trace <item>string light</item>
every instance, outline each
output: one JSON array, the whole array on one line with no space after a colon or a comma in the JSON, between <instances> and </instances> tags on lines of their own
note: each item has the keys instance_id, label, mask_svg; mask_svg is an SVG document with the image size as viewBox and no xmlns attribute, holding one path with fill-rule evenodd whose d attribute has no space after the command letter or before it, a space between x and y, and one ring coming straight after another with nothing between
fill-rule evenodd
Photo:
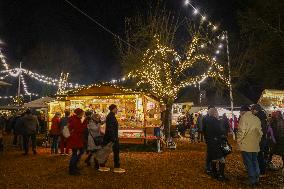
<instances>
[{"instance_id":1,"label":"string light","mask_svg":"<svg viewBox=\"0 0 284 189\"><path fill-rule=\"evenodd\" d=\"M199 15L201 17L201 21L204 22L208 19L207 18L205 15L201 14L199 10L194 6L193 5L189 0L185 0L184 3L184 4L186 7L190 6L193 10L193 14L195 15ZM208 27L212 27L212 31L215 31L219 28L215 25L211 23L213 22L208 21L207 24L208 22Z\"/></svg>"}]
</instances>

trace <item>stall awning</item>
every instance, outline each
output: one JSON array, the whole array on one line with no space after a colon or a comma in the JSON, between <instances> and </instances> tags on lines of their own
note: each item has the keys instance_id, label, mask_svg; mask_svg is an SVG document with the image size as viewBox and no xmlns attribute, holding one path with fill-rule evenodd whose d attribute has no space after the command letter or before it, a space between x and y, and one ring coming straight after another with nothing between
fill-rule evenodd
<instances>
[{"instance_id":1,"label":"stall awning","mask_svg":"<svg viewBox=\"0 0 284 189\"><path fill-rule=\"evenodd\" d=\"M265 89L262 93L262 94L258 102L260 104L263 106L275 106L284 107L284 90L277 90L269 89Z\"/></svg>"},{"instance_id":2,"label":"stall awning","mask_svg":"<svg viewBox=\"0 0 284 189\"><path fill-rule=\"evenodd\" d=\"M55 98L47 97L42 97L42 98L32 101L28 103L25 103L23 106L23 107L28 108L46 108L48 107L47 103L53 101L54 99Z\"/></svg>"}]
</instances>

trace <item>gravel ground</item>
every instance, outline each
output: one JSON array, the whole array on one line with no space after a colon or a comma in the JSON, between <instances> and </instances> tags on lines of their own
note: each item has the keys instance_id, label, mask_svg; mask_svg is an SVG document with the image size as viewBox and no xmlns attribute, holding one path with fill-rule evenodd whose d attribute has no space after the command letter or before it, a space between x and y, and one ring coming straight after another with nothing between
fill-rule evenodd
<instances>
[{"instance_id":1,"label":"gravel ground","mask_svg":"<svg viewBox=\"0 0 284 189\"><path fill-rule=\"evenodd\" d=\"M242 188L250 188L243 184L246 179L246 174L240 156L239 152L236 151L227 157L227 164L226 171L230 181L224 183L213 180L204 173L204 160L205 144L191 144L179 141L177 150L165 151L161 153L149 152L139 152L124 149L121 155L121 161L122 167L128 171L124 174L115 174L111 172L100 173L91 167L86 167L82 162L80 164L82 176L69 176L67 173L68 161L70 157L66 156L54 156L50 155L49 150L44 148L38 148L38 155L33 155L23 156L17 149L10 147L4 153L0 155L0 189L35 188L50 188L55 189L60 188L65 189L74 188L78 189L93 188L104 188L108 189L117 188L153 188L157 189L176 188L199 189ZM284 178L280 171L269 172L268 177L261 179L261 184L260 188L284 189ZM107 166L112 167L112 156Z\"/></svg>"}]
</instances>

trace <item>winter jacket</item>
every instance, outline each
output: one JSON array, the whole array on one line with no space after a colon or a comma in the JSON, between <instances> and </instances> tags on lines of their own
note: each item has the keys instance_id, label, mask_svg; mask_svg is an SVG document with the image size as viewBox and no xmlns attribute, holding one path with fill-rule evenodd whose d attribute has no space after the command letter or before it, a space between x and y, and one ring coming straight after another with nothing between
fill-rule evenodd
<instances>
[{"instance_id":1,"label":"winter jacket","mask_svg":"<svg viewBox=\"0 0 284 189\"><path fill-rule=\"evenodd\" d=\"M106 120L106 126L104 138L104 143L105 145L109 143L110 142L114 142L118 141L118 122L116 118L114 113L112 112L111 112L107 115Z\"/></svg>"},{"instance_id":2,"label":"winter jacket","mask_svg":"<svg viewBox=\"0 0 284 189\"><path fill-rule=\"evenodd\" d=\"M21 119L22 121L23 131L23 135L29 135L36 134L37 130L39 126L39 123L37 117L32 115L26 115Z\"/></svg>"},{"instance_id":3,"label":"winter jacket","mask_svg":"<svg viewBox=\"0 0 284 189\"><path fill-rule=\"evenodd\" d=\"M275 150L274 148L275 154L282 155L284 155L284 120L282 119L277 119L277 121L276 121L274 126L276 129L275 137L276 141Z\"/></svg>"},{"instance_id":4,"label":"winter jacket","mask_svg":"<svg viewBox=\"0 0 284 189\"><path fill-rule=\"evenodd\" d=\"M239 124L239 128L237 136L238 145L239 145L241 151L248 152L259 152L260 150L260 146L259 144L261 140L263 134L261 126L261 123L258 117L255 116L249 111L242 115Z\"/></svg>"},{"instance_id":5,"label":"winter jacket","mask_svg":"<svg viewBox=\"0 0 284 189\"><path fill-rule=\"evenodd\" d=\"M265 151L267 149L268 145L268 141L266 137L267 135L268 126L268 122L266 114L264 111L260 111L254 116L256 116L260 119L261 123L261 126L263 134L260 142L260 149L261 151Z\"/></svg>"},{"instance_id":6,"label":"winter jacket","mask_svg":"<svg viewBox=\"0 0 284 189\"><path fill-rule=\"evenodd\" d=\"M101 136L102 136L101 133L101 123L98 123L96 122L92 119L88 122L87 127L89 132L88 137L88 150L89 150L93 151L91 150L101 149L101 146L96 146L94 140L94 138Z\"/></svg>"},{"instance_id":7,"label":"winter jacket","mask_svg":"<svg viewBox=\"0 0 284 189\"><path fill-rule=\"evenodd\" d=\"M229 119L227 118L223 118L221 121L221 126L223 134L226 136L229 134L230 130L230 126Z\"/></svg>"},{"instance_id":8,"label":"winter jacket","mask_svg":"<svg viewBox=\"0 0 284 189\"><path fill-rule=\"evenodd\" d=\"M61 134L60 125L60 121L61 119L59 117L55 116L52 118L52 123L50 131L50 135L57 136L55 135L59 136Z\"/></svg>"},{"instance_id":9,"label":"winter jacket","mask_svg":"<svg viewBox=\"0 0 284 189\"><path fill-rule=\"evenodd\" d=\"M81 119L76 115L74 115L70 117L68 126L70 133L70 137L68 139L68 147L73 149L76 148L83 148L84 144L84 132L86 128L86 125L81 122Z\"/></svg>"},{"instance_id":10,"label":"winter jacket","mask_svg":"<svg viewBox=\"0 0 284 189\"><path fill-rule=\"evenodd\" d=\"M196 125L197 125L198 132L202 132L203 128L202 127L202 116L200 116L202 115L198 116Z\"/></svg>"},{"instance_id":11,"label":"winter jacket","mask_svg":"<svg viewBox=\"0 0 284 189\"><path fill-rule=\"evenodd\" d=\"M61 134L62 132L64 128L64 127L68 125L69 117L64 117L62 118L61 119L59 124L60 130Z\"/></svg>"},{"instance_id":12,"label":"winter jacket","mask_svg":"<svg viewBox=\"0 0 284 189\"><path fill-rule=\"evenodd\" d=\"M225 156L221 150L221 146L222 138L224 138L224 135L222 130L221 121L216 118L211 116L207 116L206 121L206 126L204 128L204 134L207 146L207 150L208 158L211 160L217 160L223 157Z\"/></svg>"}]
</instances>

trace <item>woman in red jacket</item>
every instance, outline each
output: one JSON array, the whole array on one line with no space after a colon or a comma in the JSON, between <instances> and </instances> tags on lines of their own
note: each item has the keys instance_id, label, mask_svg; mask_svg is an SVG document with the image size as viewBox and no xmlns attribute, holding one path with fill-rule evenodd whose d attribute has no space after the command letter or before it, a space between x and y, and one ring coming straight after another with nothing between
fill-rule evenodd
<instances>
[{"instance_id":1,"label":"woman in red jacket","mask_svg":"<svg viewBox=\"0 0 284 189\"><path fill-rule=\"evenodd\" d=\"M60 134L60 128L59 124L61 119L61 113L57 112L53 118L52 119L52 123L51 128L49 132L50 136L52 140L51 149L51 154L58 154L58 145L59 139L58 141Z\"/></svg>"},{"instance_id":2,"label":"woman in red jacket","mask_svg":"<svg viewBox=\"0 0 284 189\"><path fill-rule=\"evenodd\" d=\"M70 132L70 136L68 139L68 147L72 149L72 154L69 165L69 174L72 175L80 175L77 165L81 157L84 152L84 132L86 128L86 125L82 123L82 121L81 120L84 114L84 110L78 108L74 110L75 115L71 116L69 120L69 125L68 127Z\"/></svg>"}]
</instances>

